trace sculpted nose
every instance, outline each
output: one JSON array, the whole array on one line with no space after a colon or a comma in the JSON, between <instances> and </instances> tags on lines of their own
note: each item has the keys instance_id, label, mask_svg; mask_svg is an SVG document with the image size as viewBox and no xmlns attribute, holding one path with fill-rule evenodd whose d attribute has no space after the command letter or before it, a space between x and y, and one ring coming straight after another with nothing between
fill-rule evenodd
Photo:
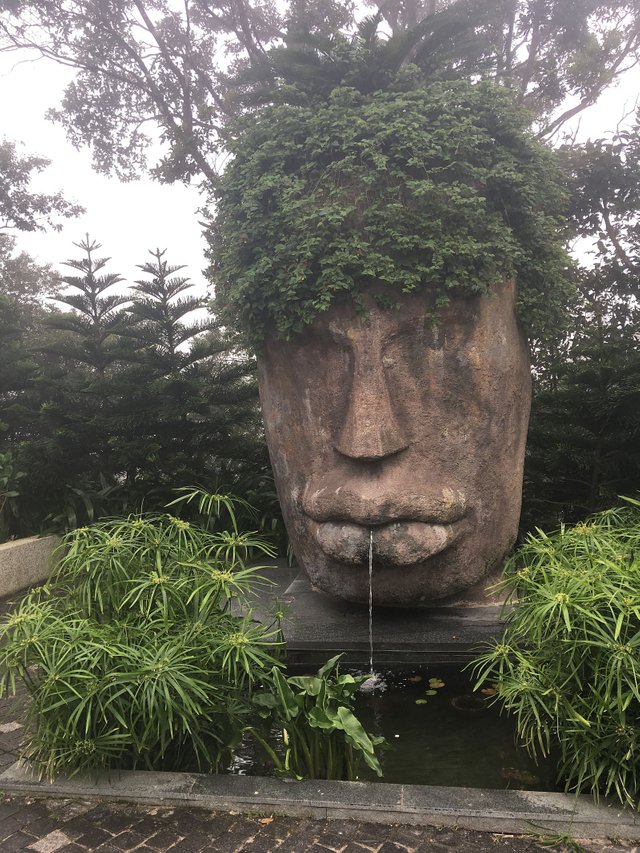
<instances>
[{"instance_id":1,"label":"sculpted nose","mask_svg":"<svg viewBox=\"0 0 640 853\"><path fill-rule=\"evenodd\" d=\"M409 446L404 431L395 413L381 362L370 355L356 355L353 366L353 374L347 400L347 412L334 447L341 454L349 458L367 461L375 461L396 454Z\"/></svg>"}]
</instances>

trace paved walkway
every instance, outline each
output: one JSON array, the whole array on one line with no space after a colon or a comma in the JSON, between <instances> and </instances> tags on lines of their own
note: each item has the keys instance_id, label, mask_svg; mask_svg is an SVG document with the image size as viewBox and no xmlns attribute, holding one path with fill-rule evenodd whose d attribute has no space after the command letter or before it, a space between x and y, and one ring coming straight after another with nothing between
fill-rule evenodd
<instances>
[{"instance_id":1,"label":"paved walkway","mask_svg":"<svg viewBox=\"0 0 640 853\"><path fill-rule=\"evenodd\" d=\"M30 800L8 798L0 806L0 850L4 852L24 850L42 853L80 853L84 851L154 853L161 851L223 853L389 853L445 853L452 850L461 853L531 853L535 851L571 849L558 845L544 847L539 840L458 830L386 826L347 821L328 822L280 817L251 817L227 813L211 813L189 809L142 808L116 804L95 804L79 801ZM587 848L611 851L635 849L599 845Z\"/></svg>"},{"instance_id":2,"label":"paved walkway","mask_svg":"<svg viewBox=\"0 0 640 853\"><path fill-rule=\"evenodd\" d=\"M40 853L82 853L87 850L102 853L161 853L273 853L444 853L451 850L460 853L532 853L545 850L574 851L582 849L599 853L640 852L640 847L630 843L604 841L584 843L583 848L564 845L561 839L500 835L455 829L379 825L355 821L325 821L266 815L260 816L182 808L162 808L116 803L4 796L0 792L0 853L24 850ZM17 697L6 697L0 701L0 772L17 760L24 727L25 696L20 692ZM8 603L0 601L0 616Z\"/></svg>"}]
</instances>

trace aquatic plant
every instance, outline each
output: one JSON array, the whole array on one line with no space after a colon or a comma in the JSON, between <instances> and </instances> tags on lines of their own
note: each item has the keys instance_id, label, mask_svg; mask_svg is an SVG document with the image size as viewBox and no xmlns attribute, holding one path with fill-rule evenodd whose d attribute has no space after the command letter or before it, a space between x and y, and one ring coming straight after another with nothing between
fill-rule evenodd
<instances>
[{"instance_id":1,"label":"aquatic plant","mask_svg":"<svg viewBox=\"0 0 640 853\"><path fill-rule=\"evenodd\" d=\"M361 684L369 679L369 675L354 676L340 673L338 663L341 655L337 655L320 668L315 676L297 676L286 678L276 667L271 671L275 692L256 693L253 698L254 704L271 719L275 717L281 728L283 741L283 758L272 748L258 730L254 730L254 735L272 760L281 775L289 775L299 778L324 778L353 780L357 778L358 768L362 761L382 777L382 769L375 749L387 747L386 738L368 734L353 712L356 693Z\"/></svg>"}]
</instances>

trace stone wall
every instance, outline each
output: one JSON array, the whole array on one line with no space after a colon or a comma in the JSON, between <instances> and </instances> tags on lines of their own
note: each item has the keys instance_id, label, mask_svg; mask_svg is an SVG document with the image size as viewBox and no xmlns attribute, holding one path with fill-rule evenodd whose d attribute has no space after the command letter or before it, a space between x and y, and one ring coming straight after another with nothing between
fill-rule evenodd
<instances>
[{"instance_id":1,"label":"stone wall","mask_svg":"<svg viewBox=\"0 0 640 853\"><path fill-rule=\"evenodd\" d=\"M49 575L52 565L52 552L59 542L59 538L55 536L38 537L34 536L5 543L0 545L0 598L8 596L34 585L44 582Z\"/></svg>"}]
</instances>

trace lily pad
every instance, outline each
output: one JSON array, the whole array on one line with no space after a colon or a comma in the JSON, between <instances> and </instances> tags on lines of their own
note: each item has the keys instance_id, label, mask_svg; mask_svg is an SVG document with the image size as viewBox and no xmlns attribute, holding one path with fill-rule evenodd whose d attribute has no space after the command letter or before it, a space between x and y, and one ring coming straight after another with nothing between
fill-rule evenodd
<instances>
[{"instance_id":1,"label":"lily pad","mask_svg":"<svg viewBox=\"0 0 640 853\"><path fill-rule=\"evenodd\" d=\"M425 693L428 696L432 696L437 695L437 690L433 689L429 689L431 690L426 690Z\"/></svg>"},{"instance_id":2,"label":"lily pad","mask_svg":"<svg viewBox=\"0 0 640 853\"><path fill-rule=\"evenodd\" d=\"M415 702L415 704L421 705L423 704L427 704L427 700L425 699L416 699Z\"/></svg>"},{"instance_id":3,"label":"lily pad","mask_svg":"<svg viewBox=\"0 0 640 853\"><path fill-rule=\"evenodd\" d=\"M445 682L440 679L441 678L433 677L429 679L429 687L433 689L437 689L441 688L445 686Z\"/></svg>"}]
</instances>

